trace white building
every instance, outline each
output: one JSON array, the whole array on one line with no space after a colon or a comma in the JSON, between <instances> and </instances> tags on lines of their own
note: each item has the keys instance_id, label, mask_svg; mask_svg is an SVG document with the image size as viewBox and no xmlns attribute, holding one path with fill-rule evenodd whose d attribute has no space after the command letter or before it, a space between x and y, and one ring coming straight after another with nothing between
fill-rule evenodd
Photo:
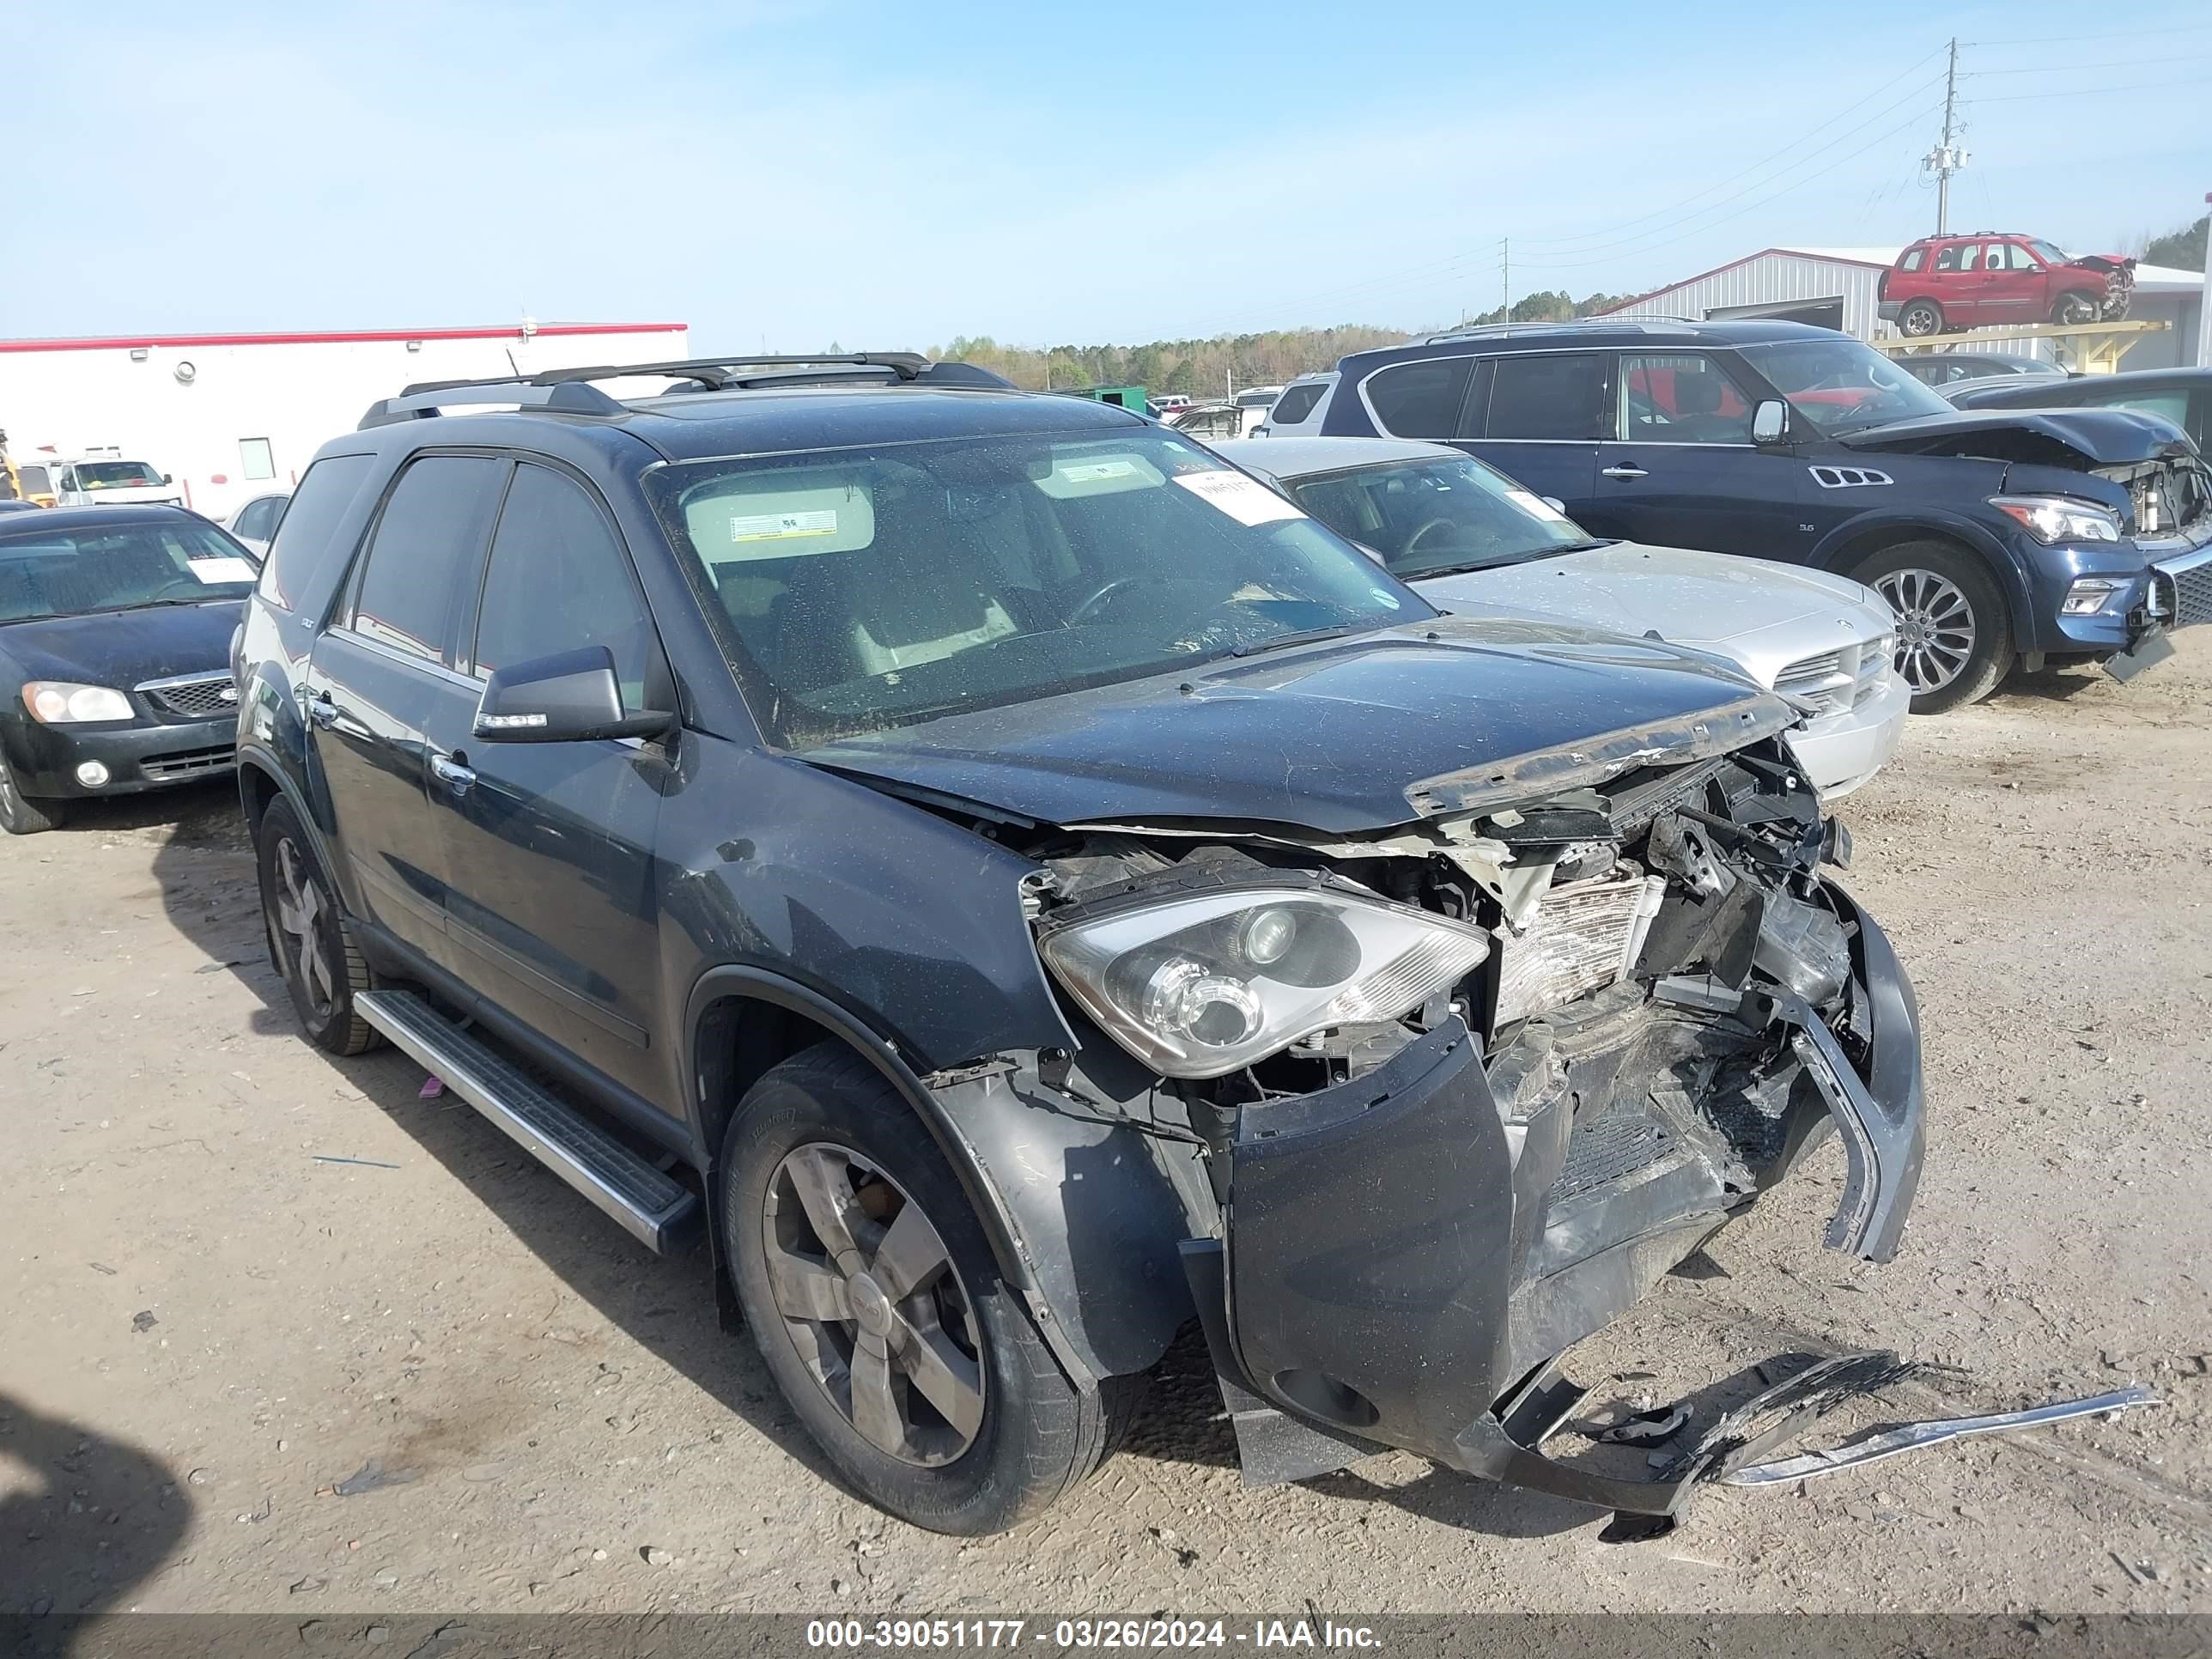
<instances>
[{"instance_id":1,"label":"white building","mask_svg":"<svg viewBox=\"0 0 2212 1659\"><path fill-rule=\"evenodd\" d=\"M1881 274L1902 252L1902 244L1865 247L1770 247L1649 294L1601 314L1616 318L1780 319L1829 326L1870 341L1889 328L1879 322L1877 290ZM2139 264L2130 319L2165 320L2167 329L2143 336L2122 357L2120 368L2131 370L2185 365L2197 362L2206 281L2200 272ZM2005 349L2026 351L2026 343Z\"/></svg>"},{"instance_id":2,"label":"white building","mask_svg":"<svg viewBox=\"0 0 2212 1659\"><path fill-rule=\"evenodd\" d=\"M0 426L18 463L109 447L173 476L194 508L218 518L252 495L290 489L323 442L356 428L369 404L411 384L599 364L683 359L687 354L687 325L680 323L524 324L512 325L304 333L155 335L102 338L0 340Z\"/></svg>"}]
</instances>

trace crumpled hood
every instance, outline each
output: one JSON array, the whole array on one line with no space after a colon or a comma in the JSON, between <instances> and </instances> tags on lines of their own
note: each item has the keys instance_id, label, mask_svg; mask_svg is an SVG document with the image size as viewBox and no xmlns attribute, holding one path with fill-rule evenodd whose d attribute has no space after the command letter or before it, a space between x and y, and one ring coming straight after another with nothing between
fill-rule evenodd
<instances>
[{"instance_id":1,"label":"crumpled hood","mask_svg":"<svg viewBox=\"0 0 2212 1659\"><path fill-rule=\"evenodd\" d=\"M1850 579L1779 562L1691 550L1621 542L1522 563L1413 581L1416 590L1439 609L1457 612L1493 610L1637 635L1654 631L1672 643L1741 656L1730 647L1807 618L1879 620L1869 609L1871 592Z\"/></svg>"},{"instance_id":2,"label":"crumpled hood","mask_svg":"<svg viewBox=\"0 0 2212 1659\"><path fill-rule=\"evenodd\" d=\"M1976 456L2000 461L2073 467L2136 464L2189 453L2189 441L2181 429L2160 416L2116 409L1967 410L1899 422L1840 434L1840 441L1853 449L1869 452Z\"/></svg>"},{"instance_id":3,"label":"crumpled hood","mask_svg":"<svg viewBox=\"0 0 2212 1659\"><path fill-rule=\"evenodd\" d=\"M922 798L981 806L1000 815L1051 824L1261 822L1346 834L1588 786L1652 760L1685 761L1734 750L1795 724L1796 713L1715 659L1651 642L1527 618L1451 618L926 722L811 749L799 758Z\"/></svg>"},{"instance_id":4,"label":"crumpled hood","mask_svg":"<svg viewBox=\"0 0 2212 1659\"><path fill-rule=\"evenodd\" d=\"M243 600L229 599L203 605L166 606L0 624L0 659L10 659L21 671L20 678L73 681L125 690L143 681L196 672L228 672L229 641L242 615ZM18 684L0 686L0 695L14 700Z\"/></svg>"}]
</instances>

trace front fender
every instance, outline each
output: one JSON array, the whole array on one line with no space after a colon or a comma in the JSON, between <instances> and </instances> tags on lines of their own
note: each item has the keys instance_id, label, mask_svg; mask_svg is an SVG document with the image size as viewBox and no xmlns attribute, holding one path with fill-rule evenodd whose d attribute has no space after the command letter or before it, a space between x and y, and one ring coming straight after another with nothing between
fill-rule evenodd
<instances>
[{"instance_id":1,"label":"front fender","mask_svg":"<svg viewBox=\"0 0 2212 1659\"><path fill-rule=\"evenodd\" d=\"M1942 509L1916 507L1873 511L1860 514L1835 527L1814 547L1806 562L1847 576L1870 550L1869 541L1881 544L1934 536L1963 544L1981 556L1998 583L2010 609L2014 638L2025 641L2036 635L2031 571L2010 544L1964 514Z\"/></svg>"}]
</instances>

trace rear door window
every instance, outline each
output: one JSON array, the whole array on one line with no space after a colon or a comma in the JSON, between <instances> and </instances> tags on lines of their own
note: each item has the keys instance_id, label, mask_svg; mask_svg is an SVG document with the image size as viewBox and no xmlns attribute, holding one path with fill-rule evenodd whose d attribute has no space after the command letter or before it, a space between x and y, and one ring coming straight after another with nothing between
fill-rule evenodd
<instances>
[{"instance_id":1,"label":"rear door window","mask_svg":"<svg viewBox=\"0 0 2212 1659\"><path fill-rule=\"evenodd\" d=\"M1473 370L1474 359L1463 356L1404 362L1387 367L1369 376L1362 387L1378 425L1389 435L1413 439L1448 439L1459 434L1461 411Z\"/></svg>"},{"instance_id":2,"label":"rear door window","mask_svg":"<svg viewBox=\"0 0 2212 1659\"><path fill-rule=\"evenodd\" d=\"M1933 269L1936 272L1943 273L1956 272L1960 268L1960 258L1962 250L1961 244L1949 244L1938 250Z\"/></svg>"},{"instance_id":3,"label":"rear door window","mask_svg":"<svg viewBox=\"0 0 2212 1659\"><path fill-rule=\"evenodd\" d=\"M367 552L351 611L352 630L392 649L428 661L448 659L453 605L459 572L476 569L506 479L507 463L483 456L434 455L416 460L404 471L386 503ZM299 515L295 507L283 528L288 535Z\"/></svg>"},{"instance_id":4,"label":"rear door window","mask_svg":"<svg viewBox=\"0 0 2212 1659\"><path fill-rule=\"evenodd\" d=\"M1493 360L1493 375L1486 435L1492 439L1597 441L1611 435L1607 386L1609 364L1607 353L1586 352L1553 356L1504 355Z\"/></svg>"},{"instance_id":5,"label":"rear door window","mask_svg":"<svg viewBox=\"0 0 2212 1659\"><path fill-rule=\"evenodd\" d=\"M375 457L361 454L331 456L311 465L278 523L263 569L258 592L264 599L287 611L297 608L313 574L331 568L344 552L333 542L341 521L371 472Z\"/></svg>"}]
</instances>

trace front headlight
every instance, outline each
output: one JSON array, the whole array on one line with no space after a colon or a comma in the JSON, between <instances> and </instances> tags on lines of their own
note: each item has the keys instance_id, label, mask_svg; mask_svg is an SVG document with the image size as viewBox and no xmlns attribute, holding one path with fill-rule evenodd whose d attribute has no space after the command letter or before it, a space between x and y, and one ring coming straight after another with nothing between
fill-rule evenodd
<instances>
[{"instance_id":1,"label":"front headlight","mask_svg":"<svg viewBox=\"0 0 2212 1659\"><path fill-rule=\"evenodd\" d=\"M2109 509L2063 496L2042 495L2002 495L1990 498L1989 502L2026 527L2040 543L2050 544L2067 540L2114 542L2121 538L2121 524L2117 515Z\"/></svg>"},{"instance_id":2,"label":"front headlight","mask_svg":"<svg viewBox=\"0 0 2212 1659\"><path fill-rule=\"evenodd\" d=\"M1045 926L1038 941L1042 958L1084 1009L1131 1053L1166 1076L1193 1079L1216 1077L1255 1062L1306 1035L1334 1025L1395 1018L1449 989L1490 954L1486 931L1406 907L1322 888L1285 886L1224 890Z\"/></svg>"},{"instance_id":3,"label":"front headlight","mask_svg":"<svg viewBox=\"0 0 2212 1659\"><path fill-rule=\"evenodd\" d=\"M79 722L131 720L137 716L129 699L123 692L111 688L67 682L30 681L23 686L21 696L26 708L34 719L49 725Z\"/></svg>"}]
</instances>

